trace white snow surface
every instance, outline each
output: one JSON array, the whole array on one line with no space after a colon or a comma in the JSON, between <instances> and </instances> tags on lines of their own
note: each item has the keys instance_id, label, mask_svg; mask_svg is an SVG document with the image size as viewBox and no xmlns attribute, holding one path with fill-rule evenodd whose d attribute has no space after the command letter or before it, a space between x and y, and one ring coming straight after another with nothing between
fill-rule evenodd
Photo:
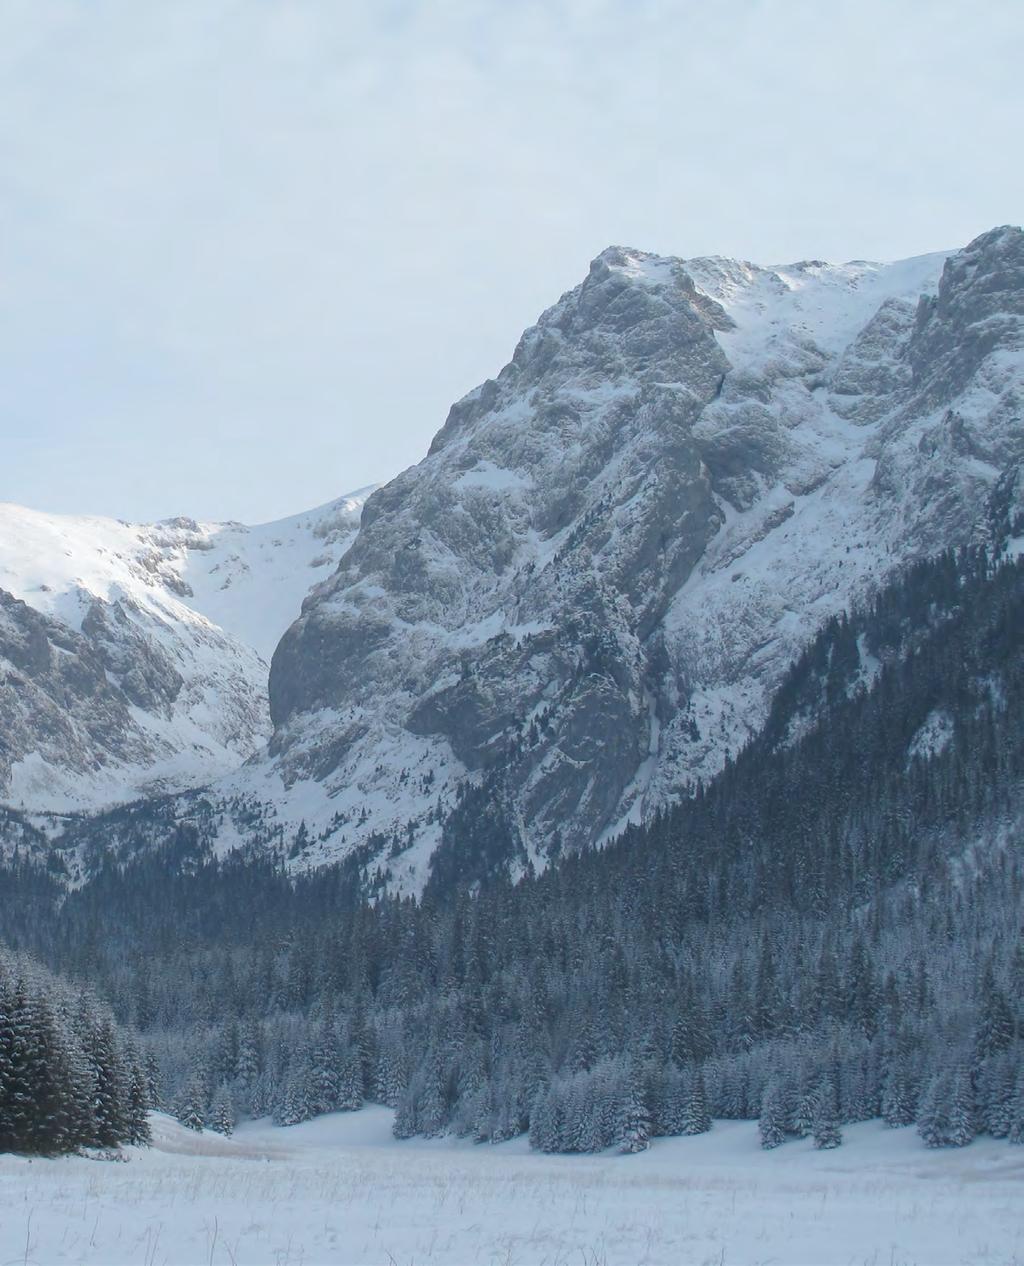
<instances>
[{"instance_id":1,"label":"white snow surface","mask_svg":"<svg viewBox=\"0 0 1024 1266\"><path fill-rule=\"evenodd\" d=\"M736 329L717 335L733 361L751 370L762 369L774 356L783 359L807 340L831 355L838 357L887 300L900 299L915 301L921 294L934 294L945 262L953 252L938 252L894 262L855 261L839 264L813 260L766 268L740 260L712 256L687 260L682 265L700 291L718 302L736 323Z\"/></svg>"},{"instance_id":2,"label":"white snow surface","mask_svg":"<svg viewBox=\"0 0 1024 1266\"><path fill-rule=\"evenodd\" d=\"M48 1160L0 1156L0 1262L109 1266L523 1266L954 1266L1018 1266L1024 1258L1024 1221L1020 1216L1024 1155L1004 1142L980 1139L964 1149L929 1152L911 1129L893 1131L875 1122L848 1127L840 1149L817 1153L806 1139L763 1152L753 1122L718 1122L707 1136L658 1140L641 1155L547 1156L531 1153L524 1139L490 1147L453 1139L393 1141L390 1111L369 1108L282 1129L260 1122L243 1125L232 1138L189 1132L168 1117L153 1115L154 1147L124 1149L125 1164L83 1157Z\"/></svg>"},{"instance_id":3,"label":"white snow surface","mask_svg":"<svg viewBox=\"0 0 1024 1266\"><path fill-rule=\"evenodd\" d=\"M232 522L201 522L181 517L150 524L135 524L109 518L47 514L8 503L0 503L0 586L36 609L77 629L92 598L112 601L127 596L159 619L213 625L255 652L267 664L286 627L296 618L306 595L335 566L357 530L362 505L375 488L369 486L302 514L254 527Z\"/></svg>"},{"instance_id":4,"label":"white snow surface","mask_svg":"<svg viewBox=\"0 0 1024 1266\"><path fill-rule=\"evenodd\" d=\"M33 811L63 811L100 808L154 791L173 791L208 782L237 767L265 742L271 730L267 694L268 662L281 635L298 614L308 592L331 572L355 537L362 505L373 489L368 487L301 515L253 527L180 518L149 524L135 524L103 517L47 514L8 503L0 504L0 588L78 633L93 602L116 606L145 640L166 656L185 682L169 716L137 707L131 711L146 758L139 760L88 759L84 771L40 751L28 751L13 766L5 802Z\"/></svg>"}]
</instances>

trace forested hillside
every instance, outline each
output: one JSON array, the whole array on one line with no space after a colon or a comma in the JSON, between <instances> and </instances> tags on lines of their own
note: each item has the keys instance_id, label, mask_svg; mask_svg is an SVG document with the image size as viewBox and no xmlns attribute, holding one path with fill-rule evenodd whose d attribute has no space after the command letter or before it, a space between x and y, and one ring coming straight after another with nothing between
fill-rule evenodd
<instances>
[{"instance_id":1,"label":"forested hillside","mask_svg":"<svg viewBox=\"0 0 1024 1266\"><path fill-rule=\"evenodd\" d=\"M487 815L471 814L442 841L436 880L420 903L385 895L358 862L290 878L280 858L239 853L217 861L192 828L128 862L113 860L67 896L26 862L5 877L22 913L5 927L6 938L103 992L121 1020L136 1027L160 1063L162 1093L185 1121L229 1127L235 1114L273 1112L282 1124L371 1099L395 1106L397 1134L457 1132L495 1141L527 1130L537 1148L569 1151L644 1147L650 1135L704 1131L713 1117L758 1118L766 1147L809 1132L822 1147L838 1144L843 1123L881 1116L893 1126L915 1123L927 1144L964 1144L980 1131L1024 1142L1024 854L1021 821L1024 756L1024 563L969 550L916 565L863 609L829 623L787 675L763 733L714 781L650 825L512 882L502 846L500 766L492 775ZM494 860L483 883L462 864L467 831Z\"/></svg>"}]
</instances>

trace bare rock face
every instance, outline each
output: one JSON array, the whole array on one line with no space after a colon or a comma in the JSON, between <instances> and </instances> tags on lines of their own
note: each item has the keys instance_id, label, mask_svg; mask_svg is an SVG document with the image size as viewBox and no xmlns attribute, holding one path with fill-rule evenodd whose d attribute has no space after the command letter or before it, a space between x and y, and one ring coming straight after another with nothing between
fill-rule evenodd
<instances>
[{"instance_id":1,"label":"bare rock face","mask_svg":"<svg viewBox=\"0 0 1024 1266\"><path fill-rule=\"evenodd\" d=\"M109 681L102 656L88 638L41 614L0 590L0 732L0 778L8 783L14 763L28 752L86 769L98 763L97 752L117 747L140 758L152 757L146 738L132 718L130 696Z\"/></svg>"},{"instance_id":2,"label":"bare rock face","mask_svg":"<svg viewBox=\"0 0 1024 1266\"><path fill-rule=\"evenodd\" d=\"M508 772L525 814L581 844L613 811L648 746L649 640L674 594L722 522L710 475L692 428L718 391L729 366L713 333L732 324L720 306L700 295L680 267L612 250L595 260L588 279L527 332L503 373L455 406L425 461L374 495L365 510L362 531L339 572L321 589L280 645L272 663L271 707L277 730L272 748L292 777L329 778L371 742L377 725L400 726L418 753L444 749L465 772L508 760L507 743L542 715L531 757ZM293 744L306 719L329 710L332 722L314 742Z\"/></svg>"},{"instance_id":3,"label":"bare rock face","mask_svg":"<svg viewBox=\"0 0 1024 1266\"><path fill-rule=\"evenodd\" d=\"M982 235L962 251L950 257L944 268L935 297L923 297L919 304L914 332L906 355L914 376L914 397L917 407L949 405L970 389L974 377L981 373L984 381L999 374L1000 364L1020 353L1024 344L1024 236L1018 228L999 228Z\"/></svg>"},{"instance_id":4,"label":"bare rock face","mask_svg":"<svg viewBox=\"0 0 1024 1266\"><path fill-rule=\"evenodd\" d=\"M595 260L586 279L525 332L507 368L454 406L425 459L369 498L358 537L334 575L314 591L273 655L269 686L274 738L243 786L321 827L318 857L336 855L376 830L392 831L408 854L393 865L416 884L461 785L487 777L497 788L527 854L541 861L554 846L582 846L650 813L716 771L762 722L768 695L793 655L820 624L913 557L992 532L991 498L1022 457L1024 234L999 228L957 253L888 265L803 263L773 270L724 259L681 261L612 247Z\"/></svg>"}]
</instances>

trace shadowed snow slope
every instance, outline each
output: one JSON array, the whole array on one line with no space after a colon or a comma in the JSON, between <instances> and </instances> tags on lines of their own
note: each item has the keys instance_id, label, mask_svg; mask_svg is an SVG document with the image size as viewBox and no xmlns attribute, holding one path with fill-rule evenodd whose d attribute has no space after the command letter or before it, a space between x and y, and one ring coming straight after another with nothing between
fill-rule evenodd
<instances>
[{"instance_id":1,"label":"shadowed snow slope","mask_svg":"<svg viewBox=\"0 0 1024 1266\"><path fill-rule=\"evenodd\" d=\"M188 787L234 768L265 742L270 730L267 696L267 662L281 633L296 616L309 589L332 570L354 536L366 490L300 516L254 528L181 519L139 526L110 519L48 515L7 504L0 505L0 722L5 740L0 747L0 789L6 802L36 810L87 808L136 797L147 791Z\"/></svg>"},{"instance_id":2,"label":"shadowed snow slope","mask_svg":"<svg viewBox=\"0 0 1024 1266\"><path fill-rule=\"evenodd\" d=\"M986 233L961 251L889 264L807 262L771 269L723 258L676 260L613 247L594 260L587 278L525 332L508 367L455 405L426 458L368 499L357 539L334 576L311 597L273 657L269 695L275 731L269 751L229 784L320 831L313 861L340 854L374 830L390 832L397 881L416 887L460 784L488 778L521 845L520 860L600 840L715 773L762 723L771 691L795 653L827 617L846 608L909 559L967 541L993 539L993 499L1019 498L1024 376L1024 233L1005 227Z\"/></svg>"}]
</instances>

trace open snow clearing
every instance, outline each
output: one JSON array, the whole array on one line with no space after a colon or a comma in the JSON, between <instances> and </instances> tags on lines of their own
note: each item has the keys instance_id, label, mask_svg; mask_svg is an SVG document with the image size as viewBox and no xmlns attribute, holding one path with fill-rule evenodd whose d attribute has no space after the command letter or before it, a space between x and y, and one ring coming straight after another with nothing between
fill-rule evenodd
<instances>
[{"instance_id":1,"label":"open snow clearing","mask_svg":"<svg viewBox=\"0 0 1024 1266\"><path fill-rule=\"evenodd\" d=\"M1024 1261L1024 1220L1020 1216L1024 1150L983 1138L964 1149L928 1151L912 1129L893 1131L876 1122L847 1127L841 1149L817 1153L806 1139L766 1153L759 1147L754 1122L718 1122L709 1135L661 1140L638 1156L557 1157L531 1153L524 1138L492 1147L454 1139L393 1141L390 1111L371 1107L358 1113L336 1114L284 1130L262 1122L244 1124L232 1138L189 1132L165 1115L153 1115L154 1147L124 1150L125 1163L80 1157L45 1160L0 1156L0 1263L94 1263L99 1266L318 1266L322 1264L405 1266L767 1266L1017 1266Z\"/></svg>"}]
</instances>

